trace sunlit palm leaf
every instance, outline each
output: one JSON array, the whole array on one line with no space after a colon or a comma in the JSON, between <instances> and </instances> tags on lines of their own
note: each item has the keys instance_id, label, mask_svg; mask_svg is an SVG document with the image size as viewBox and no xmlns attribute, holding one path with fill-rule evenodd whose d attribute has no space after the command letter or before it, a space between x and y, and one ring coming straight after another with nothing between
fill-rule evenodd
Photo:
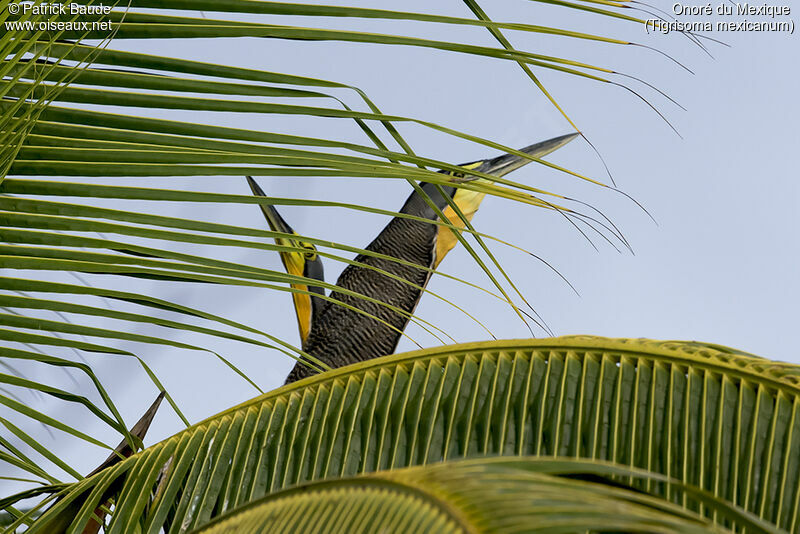
<instances>
[{"instance_id":1,"label":"sunlit palm leaf","mask_svg":"<svg viewBox=\"0 0 800 534\"><path fill-rule=\"evenodd\" d=\"M729 532L692 513L670 503L641 493L603 483L603 477L624 476L645 479L663 479L656 475L620 468L603 463L523 457L510 459L474 459L306 484L276 493L230 512L195 532L206 534L233 532L310 533L315 532L346 533L403 532L472 533L601 532L694 533ZM774 532L778 531L721 500L711 498L687 487L690 500L701 498L706 506L750 532Z\"/></svg>"},{"instance_id":2,"label":"sunlit palm leaf","mask_svg":"<svg viewBox=\"0 0 800 534\"><path fill-rule=\"evenodd\" d=\"M102 473L67 490L62 502L84 501L83 510L93 509L118 477L129 472L109 532L128 532L141 520L147 532L156 532L167 521L171 532L201 525L216 515L302 482L473 457L531 455L608 461L663 475L678 482L630 475L616 476L618 481L665 498L717 521L728 521L712 508L689 497L682 488L691 486L782 529L797 533L800 466L800 372L795 365L775 363L722 347L693 343L571 337L470 344L388 357L325 373L264 395L196 425L122 463L114 472ZM63 507L59 502L41 520L58 516ZM148 494L158 485L158 496L150 506ZM37 523L29 532L47 531L46 523Z\"/></svg>"},{"instance_id":3,"label":"sunlit palm leaf","mask_svg":"<svg viewBox=\"0 0 800 534\"><path fill-rule=\"evenodd\" d=\"M96 198L119 198L185 202L259 203L268 201L235 195L118 187L103 184L50 182L41 177L246 175L269 176L338 176L446 183L447 177L435 170L456 171L454 164L415 153L394 127L399 123L414 124L494 149L514 152L502 143L407 115L385 115L367 94L344 82L114 50L78 42L86 37L109 38L109 33L7 31L0 39L3 54L0 126L3 150L0 166L0 215L3 246L2 267L49 273L75 272L144 277L201 284L227 284L295 291L284 284L303 280L256 266L216 261L199 251L205 246L238 247L275 251L280 247L235 236L274 238L276 233L198 221L101 208L93 204ZM497 48L395 35L328 29L319 17L420 21L447 27L483 27L494 33L509 30L622 44L626 41L543 26L371 9L243 0L153 1L119 2L114 12L115 38L253 36L278 39L336 40L386 46L411 46L519 63L598 79L595 66L506 46ZM110 346L123 339L204 351L202 345L176 342L167 335L136 336L123 327L97 328L91 317L153 324L274 349L297 358L305 356L287 341L268 331L148 295L46 280L28 280L5 276L2 306L11 309L0 318L0 338L7 344L29 344L31 349L1 348L4 359L35 359L35 351L54 346L137 358L159 391L164 386L139 355ZM217 126L211 116L214 111L283 114L357 122L365 136L365 143ZM581 223L596 224L573 213L560 194L500 178L493 184L462 184L467 188L559 212ZM464 233L476 236L488 261L459 236L490 281L493 295L512 304L513 285L478 233L469 225ZM89 295L169 310L182 316L170 319L70 303L68 295ZM83 104L195 110L197 122L193 123L83 109ZM276 204L325 205L395 216L394 212L353 204L297 199L269 199ZM266 23L252 18L257 14L307 16L308 28ZM600 2L600 8L561 2L568 9L591 9L599 15L641 21L606 8L623 7L617 2ZM335 252L364 252L359 248L326 240L328 260L353 263ZM241 20L196 19L193 10L239 13ZM113 403L97 380L98 390L117 427L125 429ZM81 314L80 324L42 318L41 312ZM104 337L110 345L59 337L62 333ZM83 204L40 200L39 196L81 196ZM449 337L422 319L414 319L440 341ZM190 243L198 253L176 254L170 244ZM52 366L65 366L65 359L41 355L37 361ZM62 396L78 402L90 402L82 395L59 391ZM170 14L140 12L137 8L171 9ZM159 239L161 244L145 248L138 239ZM46 20L26 14L9 22ZM48 384L29 382L32 390L48 391ZM383 139L397 142L403 151L389 150ZM26 416L49 422L45 414L29 411ZM36 462L16 456L14 461L31 468ZM114 238L86 236L87 232L109 232ZM599 222L600 228L618 240L617 232ZM244 374L221 354L216 354L237 373ZM48 330L46 335L26 331L30 327ZM190 322L190 317L204 319L202 326ZM310 235L309 242L324 243Z\"/></svg>"}]
</instances>

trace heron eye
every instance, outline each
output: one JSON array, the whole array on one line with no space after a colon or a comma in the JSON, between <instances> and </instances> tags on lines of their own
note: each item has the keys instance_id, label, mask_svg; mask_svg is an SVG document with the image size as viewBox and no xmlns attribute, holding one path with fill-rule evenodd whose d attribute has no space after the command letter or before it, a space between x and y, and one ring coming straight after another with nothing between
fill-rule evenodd
<instances>
[{"instance_id":1,"label":"heron eye","mask_svg":"<svg viewBox=\"0 0 800 534\"><path fill-rule=\"evenodd\" d=\"M457 178L464 178L464 173L460 172L452 172L451 175Z\"/></svg>"},{"instance_id":2,"label":"heron eye","mask_svg":"<svg viewBox=\"0 0 800 534\"><path fill-rule=\"evenodd\" d=\"M316 249L311 245L303 243L302 246L305 250L304 255L305 259L309 261L315 261L317 254Z\"/></svg>"}]
</instances>

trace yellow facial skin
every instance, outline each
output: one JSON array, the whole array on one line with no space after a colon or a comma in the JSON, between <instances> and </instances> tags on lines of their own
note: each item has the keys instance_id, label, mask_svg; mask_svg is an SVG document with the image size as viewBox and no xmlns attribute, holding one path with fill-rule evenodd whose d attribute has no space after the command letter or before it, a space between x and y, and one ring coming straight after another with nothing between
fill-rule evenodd
<instances>
[{"instance_id":1,"label":"yellow facial skin","mask_svg":"<svg viewBox=\"0 0 800 534\"><path fill-rule=\"evenodd\" d=\"M471 221L478 209L486 194L466 189L457 189L455 194L453 200L468 221ZM433 267L435 269L447 254L454 248L458 241L455 231L444 226L440 226L437 234L437 238L435 256ZM460 230L466 226L464 222L449 205L442 211L446 219L444 222L448 222ZM464 167L468 169L477 168L483 162L476 162Z\"/></svg>"},{"instance_id":2,"label":"yellow facial skin","mask_svg":"<svg viewBox=\"0 0 800 534\"><path fill-rule=\"evenodd\" d=\"M480 193L475 191L463 189L459 189L456 193L453 200L459 208L467 220L471 221L474 215L479 208L480 204L485 196L485 193ZM445 256L457 244L458 240L454 230L440 225L438 232L437 237L435 258L433 268L437 268L439 264ZM446 218L444 222L448 222L457 228L462 229L465 227L465 222L454 211L449 205L442 211Z\"/></svg>"},{"instance_id":3,"label":"yellow facial skin","mask_svg":"<svg viewBox=\"0 0 800 534\"><path fill-rule=\"evenodd\" d=\"M312 261L316 259L316 250L313 245L288 239L277 238L276 244L289 247L301 247L307 250L305 253L295 252L281 252L280 256L286 270L290 275L299 276L305 276L305 267L306 261ZM292 294L301 340L304 343L310 332L312 311L310 294L304 293L296 292ZM304 284L290 284L291 287L299 291L308 291L308 286Z\"/></svg>"}]
</instances>

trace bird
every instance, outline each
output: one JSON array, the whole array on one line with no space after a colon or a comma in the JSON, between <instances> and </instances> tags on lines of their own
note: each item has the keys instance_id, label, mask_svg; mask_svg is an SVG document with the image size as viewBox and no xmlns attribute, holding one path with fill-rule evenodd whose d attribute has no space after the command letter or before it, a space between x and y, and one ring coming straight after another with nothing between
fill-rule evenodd
<instances>
[{"instance_id":1,"label":"bird","mask_svg":"<svg viewBox=\"0 0 800 534\"><path fill-rule=\"evenodd\" d=\"M474 190L424 182L419 186L438 210L434 209L418 191L414 190L406 200L399 213L417 218L394 217L365 249L377 255L361 254L343 270L335 285L349 293L333 290L328 300L321 286L299 283L291 284L294 289L293 299L303 351L334 368L393 353L432 273L458 240L453 230L446 226L434 224L442 213L455 228L460 229L466 225L450 206L447 196L457 205L467 221L471 220L486 194ZM271 230L293 236L275 238L276 244L291 247L295 250L279 252L284 267L289 274L324 282L324 271L321 259L314 245L302 240L271 204L259 204ZM462 164L464 172L440 171L453 177L453 181L480 180L468 170L501 177L529 163L531 159L508 153L494 158ZM579 133L572 133L520 148L520 152L539 159L572 141ZM298 360L284 383L289 384L315 374L316 370ZM254 196L267 196L255 180L248 175L247 180ZM350 293L351 291L375 300L366 300ZM376 255L398 258L400 262ZM387 272L407 282L387 276ZM400 314L394 309L400 309L408 313Z\"/></svg>"}]
</instances>

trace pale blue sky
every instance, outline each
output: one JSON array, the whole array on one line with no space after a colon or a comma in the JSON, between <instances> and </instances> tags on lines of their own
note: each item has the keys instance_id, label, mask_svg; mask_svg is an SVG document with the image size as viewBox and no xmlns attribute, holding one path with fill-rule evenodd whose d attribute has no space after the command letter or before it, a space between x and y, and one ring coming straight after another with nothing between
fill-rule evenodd
<instances>
[{"instance_id":1,"label":"pale blue sky","mask_svg":"<svg viewBox=\"0 0 800 534\"><path fill-rule=\"evenodd\" d=\"M658 227L637 207L623 196L532 164L509 178L578 198L600 208L621 229L637 254L619 253L596 237L598 253L560 216L496 198L487 199L474 221L478 229L540 254L571 281L580 296L534 259L501 245L492 248L521 290L558 335L575 334L711 341L776 359L800 362L791 340L798 319L800 244L798 239L800 190L798 186L800 47L797 35L753 33L711 34L731 44L730 48L708 43L713 59L680 35L647 35L642 27L520 0L496 0L483 6L494 20L550 25L636 41L669 52L696 73L692 75L661 56L645 49L508 32L516 48L577 59L635 75L661 88L688 109L685 113L643 85L627 80L661 110L681 133L681 139L638 98L618 87L537 70L546 86L599 150L621 189L641 202L658 221ZM515 63L421 49L367 45L238 39L225 41L120 43L116 46L205 61L325 78L361 87L386 113L419 117L516 147L570 131L570 127ZM194 422L256 394L204 353L125 345L147 359ZM201 291L178 286L159 296L207 309L296 341L296 326L288 294L217 288ZM404 182L303 179L259 180L272 195L376 203L384 209L399 209L409 190ZM387 221L381 217L339 210L284 209L285 217L298 231L364 247ZM529 337L529 332L504 303L435 276L428 288L473 311L498 338ZM344 120L309 120L295 117L235 115L217 118L226 125L367 142L358 130ZM280 385L293 362L275 353L163 331L178 340L209 345L241 365L266 390ZM110 363L89 357L118 392L124 416L133 422L157 393L134 363ZM491 150L418 127L399 127L418 153L457 163L498 155ZM488 33L479 29L449 29L422 23L334 20L329 25L451 41L457 34L475 44L498 46ZM461 342L487 339L489 334L447 305L426 295L416 312ZM602 164L585 142L576 141L548 159L592 178L607 180ZM172 214L258 227L265 225L257 207L195 208L184 206ZM486 278L460 246L441 265L446 272L485 286ZM200 189L246 193L245 180L208 178L195 181ZM151 432L149 443L180 430L179 421L164 407ZM350 1L352 5L419 11L431 11L432 2ZM280 269L277 256L235 250L230 258ZM462 2L437 2L436 13L471 17ZM74 459L79 471L87 471L106 456L100 450ZM408 334L425 347L437 341L412 325ZM191 120L193 114L165 111L157 116ZM341 266L327 263L327 280L334 282ZM321 24L318 20L294 18L294 25ZM399 350L412 350L416 345L403 339ZM145 293L157 284L140 283ZM340 91L353 106L358 100Z\"/></svg>"}]
</instances>

